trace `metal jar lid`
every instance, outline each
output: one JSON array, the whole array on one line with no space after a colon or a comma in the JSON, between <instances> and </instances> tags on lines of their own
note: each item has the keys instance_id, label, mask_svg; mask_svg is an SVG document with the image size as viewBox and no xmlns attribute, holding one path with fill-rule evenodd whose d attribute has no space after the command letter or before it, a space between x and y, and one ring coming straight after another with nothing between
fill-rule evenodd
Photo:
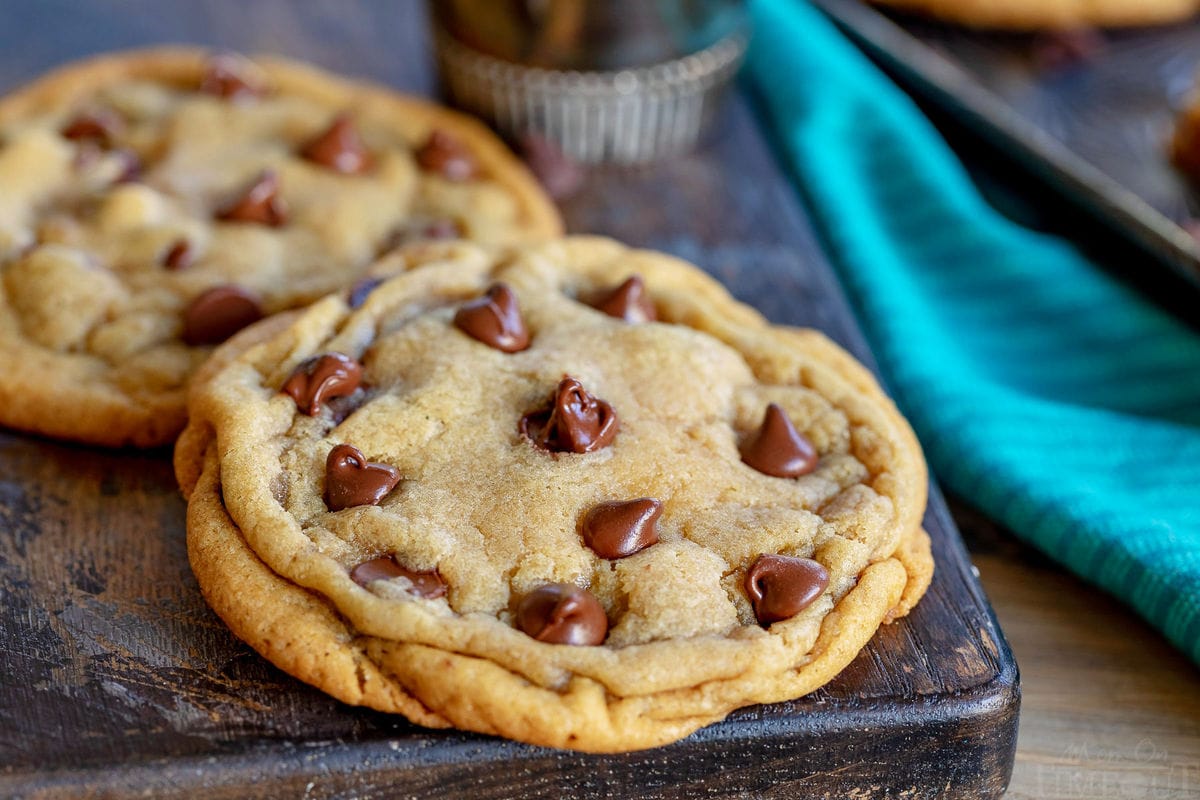
<instances>
[{"instance_id":1,"label":"metal jar lid","mask_svg":"<svg viewBox=\"0 0 1200 800\"><path fill-rule=\"evenodd\" d=\"M655 49L638 30L605 28L608 40L585 47L562 46L554 55L515 52L511 37L496 36L496 5L491 5L492 19L480 19L475 30L464 28L462 15L453 18L444 8L471 3L434 3L434 31L444 86L454 104L485 118L513 140L535 133L557 144L567 156L583 164L613 163L634 165L688 150L699 139L724 89L740 65L749 37L738 2L710 0L709 4L735 11L721 16L715 40L690 53L652 63L608 69L556 68L558 63L572 64L619 60L629 52L644 60ZM504 58L467 43L463 39L491 43L497 40L510 45ZM659 51L701 38L689 29ZM639 0L641 7L668 8L687 4ZM603 9L609 15L623 4L608 0ZM565 0L576 13L587 0ZM672 18L678 30L686 15ZM713 38L712 24L708 25L707 37Z\"/></svg>"}]
</instances>

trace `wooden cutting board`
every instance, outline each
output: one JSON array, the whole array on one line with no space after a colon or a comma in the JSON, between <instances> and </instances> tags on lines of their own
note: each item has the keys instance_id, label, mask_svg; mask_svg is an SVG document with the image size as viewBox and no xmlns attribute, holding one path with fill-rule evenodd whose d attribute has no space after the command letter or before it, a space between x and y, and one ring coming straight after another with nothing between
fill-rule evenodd
<instances>
[{"instance_id":1,"label":"wooden cutting board","mask_svg":"<svg viewBox=\"0 0 1200 800\"><path fill-rule=\"evenodd\" d=\"M1002 794L1013 763L1019 701L1017 669L940 496L934 489L926 522L934 541L937 570L930 592L911 616L880 631L865 651L830 685L796 702L745 709L675 745L627 755L595 756L537 748L473 734L426 731L385 715L343 705L281 673L232 636L204 604L186 561L183 505L173 482L168 452L109 452L0 433L0 796L19 798L95 797L526 798L828 797L985 798ZM818 327L871 363L856 323L808 225L804 209L777 164L744 96L733 95L708 142L693 155L644 170L602 170L563 208L571 231L604 233L678 254L701 265L776 322ZM231 3L90 0L59 9L54 1L0 6L0 90L9 89L55 63L101 49L184 39L250 52L271 51L313 60L331 69L382 79L406 91L429 93L432 81L424 19L416 3L356 2L294 4L263 0L236 10ZM49 35L63 14L72 14L76 42Z\"/></svg>"}]
</instances>

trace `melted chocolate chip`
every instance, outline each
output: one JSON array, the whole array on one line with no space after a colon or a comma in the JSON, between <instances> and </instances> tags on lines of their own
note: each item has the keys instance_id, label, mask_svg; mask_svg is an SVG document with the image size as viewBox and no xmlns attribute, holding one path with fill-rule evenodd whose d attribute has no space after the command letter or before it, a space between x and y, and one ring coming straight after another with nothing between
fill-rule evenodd
<instances>
[{"instance_id":1,"label":"melted chocolate chip","mask_svg":"<svg viewBox=\"0 0 1200 800\"><path fill-rule=\"evenodd\" d=\"M522 157L531 171L550 197L556 200L562 200L574 194L582 187L584 180L583 171L576 162L566 155L556 143L546 137L533 133L528 133L521 137L519 144Z\"/></svg>"},{"instance_id":2,"label":"melted chocolate chip","mask_svg":"<svg viewBox=\"0 0 1200 800\"><path fill-rule=\"evenodd\" d=\"M437 219L423 225L420 229L420 238L435 240L447 240L461 238L462 234L461 226L453 219Z\"/></svg>"},{"instance_id":3,"label":"melted chocolate chip","mask_svg":"<svg viewBox=\"0 0 1200 800\"><path fill-rule=\"evenodd\" d=\"M662 512L662 502L649 498L642 498L630 501L615 501L602 503L589 510L583 519L581 527L582 537L586 545L602 558L617 559L632 555L656 543L658 539L656 524Z\"/></svg>"},{"instance_id":4,"label":"melted chocolate chip","mask_svg":"<svg viewBox=\"0 0 1200 800\"><path fill-rule=\"evenodd\" d=\"M348 444L339 444L330 451L326 464L326 481L325 498L327 507L333 512L356 506L378 504L400 481L400 472L392 466L367 461L360 449Z\"/></svg>"},{"instance_id":5,"label":"melted chocolate chip","mask_svg":"<svg viewBox=\"0 0 1200 800\"><path fill-rule=\"evenodd\" d=\"M352 394L360 385L363 371L362 364L344 354L333 352L310 358L297 366L282 387L282 391L293 397L300 411L314 417L319 413L321 404L327 400Z\"/></svg>"},{"instance_id":6,"label":"melted chocolate chip","mask_svg":"<svg viewBox=\"0 0 1200 800\"><path fill-rule=\"evenodd\" d=\"M608 622L604 609L591 593L572 584L564 583L555 583L542 586L522 598L516 612L516 624L520 630L539 641L548 643L589 646L602 644L607 634Z\"/></svg>"},{"instance_id":7,"label":"melted chocolate chip","mask_svg":"<svg viewBox=\"0 0 1200 800\"><path fill-rule=\"evenodd\" d=\"M757 620L765 626L777 621L791 618L805 609L823 593L829 582L829 574L823 565L813 560L779 555L761 555L746 572L744 586L753 606Z\"/></svg>"},{"instance_id":8,"label":"melted chocolate chip","mask_svg":"<svg viewBox=\"0 0 1200 800\"><path fill-rule=\"evenodd\" d=\"M304 158L337 172L347 174L357 174L366 171L371 165L372 159L354 125L350 117L344 114L338 116L328 129L305 145L300 152Z\"/></svg>"},{"instance_id":9,"label":"melted chocolate chip","mask_svg":"<svg viewBox=\"0 0 1200 800\"><path fill-rule=\"evenodd\" d=\"M767 408L759 431L742 445L741 454L743 462L762 473L776 477L790 478L810 473L816 468L819 457L811 442L796 430L783 409L772 402Z\"/></svg>"},{"instance_id":10,"label":"melted chocolate chip","mask_svg":"<svg viewBox=\"0 0 1200 800\"><path fill-rule=\"evenodd\" d=\"M263 87L250 77L245 60L241 57L230 53L216 54L208 59L205 72L200 82L199 91L219 97L239 101L256 98L263 93Z\"/></svg>"},{"instance_id":11,"label":"melted chocolate chip","mask_svg":"<svg viewBox=\"0 0 1200 800\"><path fill-rule=\"evenodd\" d=\"M420 167L426 171L438 173L448 180L458 182L470 180L477 175L478 165L472 153L454 136L439 129L435 129L424 144L416 152L415 157Z\"/></svg>"},{"instance_id":12,"label":"melted chocolate chip","mask_svg":"<svg viewBox=\"0 0 1200 800\"><path fill-rule=\"evenodd\" d=\"M278 176L271 170L262 173L232 202L218 211L217 218L224 221L256 223L276 228L287 223L287 207L279 193L280 186Z\"/></svg>"},{"instance_id":13,"label":"melted chocolate chip","mask_svg":"<svg viewBox=\"0 0 1200 800\"><path fill-rule=\"evenodd\" d=\"M377 278L367 277L360 280L353 285L348 294L348 304L350 308L355 309L361 307L373 290L383 283L385 279L381 278Z\"/></svg>"},{"instance_id":14,"label":"melted chocolate chip","mask_svg":"<svg viewBox=\"0 0 1200 800\"><path fill-rule=\"evenodd\" d=\"M187 238L180 238L174 242L170 248L165 252L162 258L163 266L172 271L184 270L194 262L194 252Z\"/></svg>"},{"instance_id":15,"label":"melted chocolate chip","mask_svg":"<svg viewBox=\"0 0 1200 800\"><path fill-rule=\"evenodd\" d=\"M107 110L97 110L90 112L84 112L75 117L61 131L61 135L69 140L81 142L93 142L104 147L111 146L113 138L124 128L123 120L115 112Z\"/></svg>"},{"instance_id":16,"label":"melted chocolate chip","mask_svg":"<svg viewBox=\"0 0 1200 800\"><path fill-rule=\"evenodd\" d=\"M654 322L657 318L656 310L646 293L644 283L639 275L633 275L613 290L599 299L594 307L611 316L633 323Z\"/></svg>"},{"instance_id":17,"label":"melted chocolate chip","mask_svg":"<svg viewBox=\"0 0 1200 800\"><path fill-rule=\"evenodd\" d=\"M484 296L460 306L454 318L455 326L475 339L503 352L512 353L526 349L530 343L530 337L520 312L516 296L508 286L500 282L490 287Z\"/></svg>"},{"instance_id":18,"label":"melted chocolate chip","mask_svg":"<svg viewBox=\"0 0 1200 800\"><path fill-rule=\"evenodd\" d=\"M447 587L437 570L425 572L411 570L398 563L394 556L385 556L361 563L354 567L350 573L351 580L366 589L373 581L406 578L410 583L409 591L417 596L428 599L434 599L444 596L447 591Z\"/></svg>"},{"instance_id":19,"label":"melted chocolate chip","mask_svg":"<svg viewBox=\"0 0 1200 800\"><path fill-rule=\"evenodd\" d=\"M262 318L264 314L258 297L244 288L231 284L214 287L203 293L193 300L184 312L184 328L182 336L184 342L192 346L216 344L224 341L237 332Z\"/></svg>"},{"instance_id":20,"label":"melted chocolate chip","mask_svg":"<svg viewBox=\"0 0 1200 800\"><path fill-rule=\"evenodd\" d=\"M577 379L565 376L549 399L548 407L530 412L522 417L518 426L519 432L530 439L538 447L553 452L588 453L602 448L613 442L619 427L618 417L610 404L588 393Z\"/></svg>"}]
</instances>

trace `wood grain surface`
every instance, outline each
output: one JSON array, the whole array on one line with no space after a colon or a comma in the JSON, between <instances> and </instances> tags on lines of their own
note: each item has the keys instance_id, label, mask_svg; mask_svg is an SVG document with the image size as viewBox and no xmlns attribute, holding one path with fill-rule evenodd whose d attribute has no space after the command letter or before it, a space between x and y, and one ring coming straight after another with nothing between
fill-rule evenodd
<instances>
[{"instance_id":1,"label":"wood grain surface","mask_svg":"<svg viewBox=\"0 0 1200 800\"><path fill-rule=\"evenodd\" d=\"M1015 540L1014 536L957 501L951 505L968 541L975 564L1021 666L1023 699L1016 763L1007 796L1013 800L1192 800L1200 796L1200 671L1132 612L1107 595L1077 579Z\"/></svg>"},{"instance_id":2,"label":"wood grain surface","mask_svg":"<svg viewBox=\"0 0 1200 800\"><path fill-rule=\"evenodd\" d=\"M1019 697L1015 664L984 598L945 507L935 491L927 520L939 565L933 587L911 617L884 629L838 680L800 701L744 710L672 747L605 758L551 751L469 734L425 731L389 716L347 707L283 675L234 638L204 605L185 561L182 503L174 486L167 453L106 452L0 433L0 797L144 796L165 797L569 797L996 797L1004 790L1012 761ZM693 259L777 322L816 326L870 361L850 311L744 98L732 97L707 142L693 155L647 169L595 171L584 192L563 205L570 230L606 233ZM195 2L18 0L0 5L0 90L13 87L59 62L101 50L167 41L191 41L249 52L279 52L418 93L431 92L433 78L420 6L412 2Z\"/></svg>"}]
</instances>

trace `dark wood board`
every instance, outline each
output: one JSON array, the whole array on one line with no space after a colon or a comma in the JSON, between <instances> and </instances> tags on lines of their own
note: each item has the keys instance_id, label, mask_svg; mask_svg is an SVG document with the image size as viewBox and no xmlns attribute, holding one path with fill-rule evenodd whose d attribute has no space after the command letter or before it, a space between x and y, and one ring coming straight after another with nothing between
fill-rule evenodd
<instances>
[{"instance_id":1,"label":"dark wood board","mask_svg":"<svg viewBox=\"0 0 1200 800\"><path fill-rule=\"evenodd\" d=\"M920 99L940 108L1069 201L1085 208L1097 222L1122 234L1143 251L1142 266L1176 275L1185 292L1200 289L1200 243L1197 239L1200 192L1170 164L1169 147L1175 116L1198 93L1197 72L1200 67L1200 22L1107 32L1077 31L1062 35L976 31L908 14L879 11L861 0L813 0L857 43ZM1078 47L1077 57L1054 57L1063 48Z\"/></svg>"},{"instance_id":2,"label":"dark wood board","mask_svg":"<svg viewBox=\"0 0 1200 800\"><path fill-rule=\"evenodd\" d=\"M386 715L343 705L281 673L235 639L205 606L188 568L184 543L184 509L173 482L167 452L108 452L0 432L0 797L24 798L152 796L366 798L405 797L547 798L628 797L997 797L1012 770L1019 701L1017 669L939 494L934 490L927 519L939 565L931 591L909 618L884 628L851 666L830 685L796 702L745 709L673 746L627 755L591 756L532 747L470 734L426 731ZM669 250L702 265L775 321L819 327L870 363L853 317L799 205L743 97L734 96L705 145L690 156L643 170L598 170L564 209L571 230L613 234L631 243ZM18 1L0 5L0 91L17 85L55 64L90 52L156 42L193 41L251 52L274 52L303 57L345 73L370 76L411 92L431 93L433 77L421 7L413 2L168 2L148 0Z\"/></svg>"}]
</instances>

